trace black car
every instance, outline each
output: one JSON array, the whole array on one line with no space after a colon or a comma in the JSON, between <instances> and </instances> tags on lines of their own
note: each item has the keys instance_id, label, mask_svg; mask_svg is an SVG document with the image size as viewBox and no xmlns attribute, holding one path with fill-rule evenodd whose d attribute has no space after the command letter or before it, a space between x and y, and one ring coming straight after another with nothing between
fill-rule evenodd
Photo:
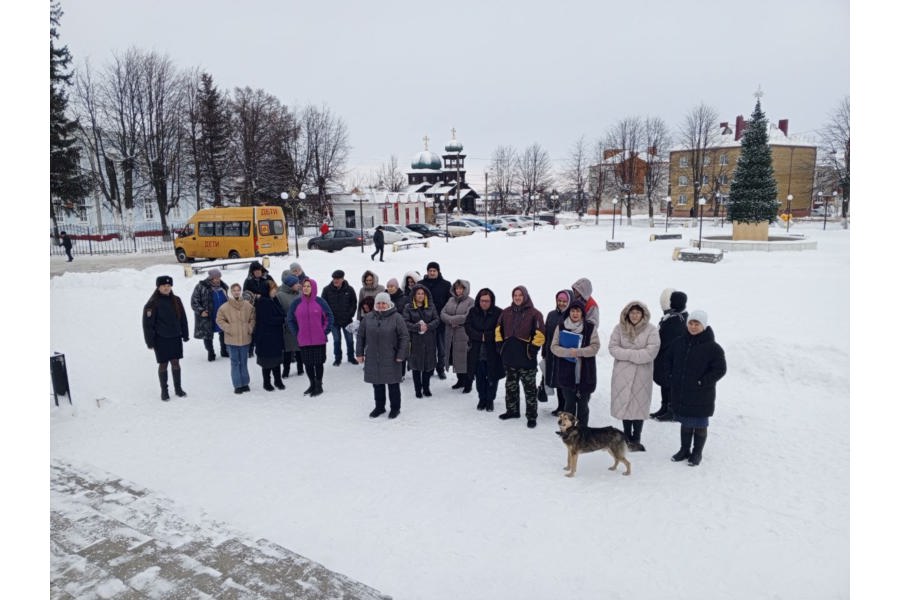
<instances>
[{"instance_id":1,"label":"black car","mask_svg":"<svg viewBox=\"0 0 900 600\"><path fill-rule=\"evenodd\" d=\"M308 248L323 250L330 252L342 249L349 246L361 246L368 242L371 243L371 239L362 237L360 231L351 229L341 228L333 228L328 233L313 238L308 241Z\"/></svg>"},{"instance_id":2,"label":"black car","mask_svg":"<svg viewBox=\"0 0 900 600\"><path fill-rule=\"evenodd\" d=\"M420 234L425 237L447 237L447 232L443 229L441 229L429 224L415 223L407 224L406 227L415 232Z\"/></svg>"}]
</instances>

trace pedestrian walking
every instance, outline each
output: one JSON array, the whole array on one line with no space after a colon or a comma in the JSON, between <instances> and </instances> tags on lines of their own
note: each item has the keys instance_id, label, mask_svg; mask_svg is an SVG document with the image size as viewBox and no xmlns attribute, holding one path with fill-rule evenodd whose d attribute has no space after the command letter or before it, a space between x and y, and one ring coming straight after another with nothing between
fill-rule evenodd
<instances>
[{"instance_id":1,"label":"pedestrian walking","mask_svg":"<svg viewBox=\"0 0 900 600\"><path fill-rule=\"evenodd\" d=\"M327 335L331 330L334 318L328 303L317 296L318 290L316 280L309 278L301 284L301 293L288 310L287 321L288 327L296 335L301 357L311 386L304 391L304 395L317 396L323 393L322 386L326 356Z\"/></svg>"},{"instance_id":2,"label":"pedestrian walking","mask_svg":"<svg viewBox=\"0 0 900 600\"><path fill-rule=\"evenodd\" d=\"M63 246L65 252L67 257L67 262L73 262L73 257L72 250L73 242L72 240L65 231L61 231L59 235L60 240L59 245Z\"/></svg>"},{"instance_id":3,"label":"pedestrian walking","mask_svg":"<svg viewBox=\"0 0 900 600\"><path fill-rule=\"evenodd\" d=\"M250 391L250 376L248 368L249 351L255 326L255 309L250 299L252 294L244 295L240 284L235 283L230 286L231 294L227 302L217 311L216 322L223 331L231 363L231 378L235 395Z\"/></svg>"},{"instance_id":4,"label":"pedestrian walking","mask_svg":"<svg viewBox=\"0 0 900 600\"><path fill-rule=\"evenodd\" d=\"M409 334L405 322L391 302L387 292L380 292L374 299L374 310L363 319L359 328L356 351L358 361L364 364L364 381L373 385L375 407L369 415L373 419L385 413L385 386L390 402L390 410L388 418L393 419L399 415L401 406L401 392L399 384L402 376L401 363L408 357L410 342Z\"/></svg>"},{"instance_id":5,"label":"pedestrian walking","mask_svg":"<svg viewBox=\"0 0 900 600\"><path fill-rule=\"evenodd\" d=\"M525 286L520 285L513 288L511 305L502 311L495 333L495 341L500 344L499 349L502 362L506 372L506 411L498 417L503 420L520 418L520 401L519 382L521 381L526 398L526 409L527 427L534 428L537 423L537 395L535 382L537 369L537 357L545 340L543 316L535 309Z\"/></svg>"},{"instance_id":6,"label":"pedestrian walking","mask_svg":"<svg viewBox=\"0 0 900 600\"><path fill-rule=\"evenodd\" d=\"M619 321L612 331L609 342L609 353L614 359L611 381L610 412L612 417L623 421L623 429L630 442L641 443L641 435L644 422L649 416L653 385L653 365L660 348L660 340L657 328L650 321L650 313L648 307L642 302L636 300L628 303L620 313Z\"/></svg>"},{"instance_id":7,"label":"pedestrian walking","mask_svg":"<svg viewBox=\"0 0 900 600\"><path fill-rule=\"evenodd\" d=\"M170 276L164 275L156 278L156 289L143 308L142 326L145 342L148 348L154 351L158 367L158 377L161 390L161 400L166 401L170 399L168 391L168 367L171 363L172 376L175 394L180 397L188 396L182 387L180 360L183 356L183 342L189 342L190 333L185 310L181 300L172 291L173 281Z\"/></svg>"},{"instance_id":8,"label":"pedestrian walking","mask_svg":"<svg viewBox=\"0 0 900 600\"><path fill-rule=\"evenodd\" d=\"M708 324L708 314L702 310L692 310L689 314L687 324L688 335L680 337L674 342L666 358L666 362L670 394L671 408L675 415L675 419L681 423L681 445L679 451L672 457L672 461L679 462L687 459L690 466L696 466L700 464L707 437L710 417L714 414L716 394L716 383L726 374L727 368L724 351L716 341L712 328Z\"/></svg>"},{"instance_id":9,"label":"pedestrian walking","mask_svg":"<svg viewBox=\"0 0 900 600\"><path fill-rule=\"evenodd\" d=\"M505 372L497 350L495 332L501 312L500 308L496 306L494 293L488 288L482 288L476 295L477 301L466 316L465 327L469 342L468 356L468 372L474 376L476 389L479 399L476 409L493 412L499 380L505 377Z\"/></svg>"},{"instance_id":10,"label":"pedestrian walking","mask_svg":"<svg viewBox=\"0 0 900 600\"><path fill-rule=\"evenodd\" d=\"M199 281L192 292L191 301L191 306L194 313L194 338L203 340L209 361L214 361L216 357L213 341L215 335L218 334L220 354L224 357L228 356L224 340L224 333L215 322L216 315L220 307L228 301L227 285L221 278L221 270L214 268L209 270L207 278Z\"/></svg>"},{"instance_id":11,"label":"pedestrian walking","mask_svg":"<svg viewBox=\"0 0 900 600\"><path fill-rule=\"evenodd\" d=\"M376 255L380 255L380 262L384 262L383 256L385 243L383 227L380 225L376 227L373 238L375 249L370 258L374 261Z\"/></svg>"}]
</instances>

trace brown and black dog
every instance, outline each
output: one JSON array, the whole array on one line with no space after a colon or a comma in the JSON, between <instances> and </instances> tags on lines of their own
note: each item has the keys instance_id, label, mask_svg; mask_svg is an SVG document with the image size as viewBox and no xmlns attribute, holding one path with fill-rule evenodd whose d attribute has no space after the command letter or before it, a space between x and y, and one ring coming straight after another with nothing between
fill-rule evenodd
<instances>
[{"instance_id":1,"label":"brown and black dog","mask_svg":"<svg viewBox=\"0 0 900 600\"><path fill-rule=\"evenodd\" d=\"M615 471L620 461L627 468L623 475L631 475L631 464L625 457L626 450L635 451L646 451L642 444L628 441L623 431L611 426L599 428L579 427L575 415L567 412L560 412L558 416L559 431L555 433L560 436L568 451L567 464L565 468L567 477L573 477L576 471L579 454L591 452L598 450L607 450L616 462L608 469Z\"/></svg>"}]
</instances>

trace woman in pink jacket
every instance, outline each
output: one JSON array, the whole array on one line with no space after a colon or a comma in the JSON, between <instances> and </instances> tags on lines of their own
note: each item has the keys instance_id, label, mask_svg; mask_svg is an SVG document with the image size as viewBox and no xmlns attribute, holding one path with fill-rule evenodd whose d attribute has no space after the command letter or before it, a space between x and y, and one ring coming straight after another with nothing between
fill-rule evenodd
<instances>
[{"instance_id":1,"label":"woman in pink jacket","mask_svg":"<svg viewBox=\"0 0 900 600\"><path fill-rule=\"evenodd\" d=\"M322 382L326 352L327 335L331 330L334 319L333 314L327 302L317 296L317 282L312 279L305 279L301 285L301 294L291 303L286 319L288 327L297 338L301 359L310 382L310 387L304 391L304 395L316 396L323 393Z\"/></svg>"}]
</instances>

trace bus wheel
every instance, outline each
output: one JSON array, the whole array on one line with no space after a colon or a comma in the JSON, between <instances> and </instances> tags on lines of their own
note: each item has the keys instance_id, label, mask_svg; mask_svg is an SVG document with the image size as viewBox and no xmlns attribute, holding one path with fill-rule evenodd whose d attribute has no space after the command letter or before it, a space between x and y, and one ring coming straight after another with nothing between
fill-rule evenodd
<instances>
[{"instance_id":1,"label":"bus wheel","mask_svg":"<svg viewBox=\"0 0 900 600\"><path fill-rule=\"evenodd\" d=\"M176 258L178 262L183 263L187 262L188 260L187 256L183 248L178 248L175 252Z\"/></svg>"},{"instance_id":2,"label":"bus wheel","mask_svg":"<svg viewBox=\"0 0 900 600\"><path fill-rule=\"evenodd\" d=\"M240 258L240 254L235 250L233 250L229 252L228 257L230 259L235 259Z\"/></svg>"}]
</instances>

